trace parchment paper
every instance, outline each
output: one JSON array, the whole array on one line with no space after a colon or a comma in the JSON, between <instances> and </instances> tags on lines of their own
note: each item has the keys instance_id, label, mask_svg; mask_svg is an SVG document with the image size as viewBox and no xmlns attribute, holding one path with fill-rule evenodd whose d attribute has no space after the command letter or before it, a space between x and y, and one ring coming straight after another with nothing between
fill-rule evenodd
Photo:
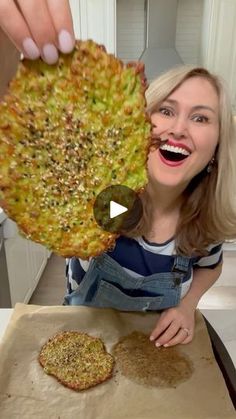
<instances>
[{"instance_id":1,"label":"parchment paper","mask_svg":"<svg viewBox=\"0 0 236 419\"><path fill-rule=\"evenodd\" d=\"M117 372L111 380L83 392L76 392L63 386L53 377L45 374L37 359L41 347L50 337L59 331L68 330L74 330L83 331L103 339L108 350L118 341L120 337L128 334L135 330L149 333L157 322L158 314L154 313L135 313L119 312L114 310L83 307L51 306L38 306L17 304L15 308L8 327L0 345L0 419L54 418L59 419L168 419L188 419L235 418L235 412L220 370L214 358L210 341L205 324L200 312L196 311L196 333L193 342L187 345L179 345L180 350L188 355L194 363L194 372L190 379L174 388L161 389L136 384Z\"/></svg>"}]
</instances>

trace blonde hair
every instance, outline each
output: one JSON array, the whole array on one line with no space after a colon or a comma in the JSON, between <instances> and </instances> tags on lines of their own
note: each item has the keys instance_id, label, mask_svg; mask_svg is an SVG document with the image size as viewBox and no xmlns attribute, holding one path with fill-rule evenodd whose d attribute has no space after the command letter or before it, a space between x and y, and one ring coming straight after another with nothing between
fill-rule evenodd
<instances>
[{"instance_id":1,"label":"blonde hair","mask_svg":"<svg viewBox=\"0 0 236 419\"><path fill-rule=\"evenodd\" d=\"M205 169L192 180L184 192L184 202L181 208L179 221L177 226L175 239L177 252L186 255L202 255L207 254L207 247L211 244L215 244L226 240L227 239L236 239L236 186L235 182L236 176L233 158L236 154L235 141L236 140L231 105L227 89L223 80L205 69L191 66L182 66L170 70L152 82L146 92L147 110L149 114L178 87L186 80L192 77L202 77L210 82L217 92L219 99L219 143L215 155L215 162L211 172L207 173ZM150 213L151 210L147 193L145 190L143 197L144 203L144 213L143 218L136 230L136 234L145 234L149 231Z\"/></svg>"}]
</instances>

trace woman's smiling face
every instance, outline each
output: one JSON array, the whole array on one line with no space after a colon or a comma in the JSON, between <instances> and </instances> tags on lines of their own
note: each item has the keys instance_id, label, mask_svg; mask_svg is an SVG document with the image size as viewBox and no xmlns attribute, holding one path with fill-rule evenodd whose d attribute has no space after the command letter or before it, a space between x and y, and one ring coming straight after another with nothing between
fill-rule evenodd
<instances>
[{"instance_id":1,"label":"woman's smiling face","mask_svg":"<svg viewBox=\"0 0 236 419\"><path fill-rule=\"evenodd\" d=\"M193 177L200 173L212 158L218 143L219 133L219 101L217 93L212 84L206 78L196 76L186 80L159 105L157 109L151 114L151 120L154 126L153 133L168 141L162 143L159 149L149 152L148 167L150 180L157 182L159 184L171 187L186 187Z\"/></svg>"}]
</instances>

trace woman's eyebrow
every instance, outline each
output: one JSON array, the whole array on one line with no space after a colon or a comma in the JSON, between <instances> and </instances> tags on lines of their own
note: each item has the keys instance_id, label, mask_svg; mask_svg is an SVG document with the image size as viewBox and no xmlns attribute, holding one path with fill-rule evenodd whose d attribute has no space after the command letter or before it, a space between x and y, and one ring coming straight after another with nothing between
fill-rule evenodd
<instances>
[{"instance_id":1,"label":"woman's eyebrow","mask_svg":"<svg viewBox=\"0 0 236 419\"><path fill-rule=\"evenodd\" d=\"M214 109L209 106L205 105L199 105L195 106L191 109L195 110L204 109L209 110L213 113L215 114L216 112Z\"/></svg>"},{"instance_id":2,"label":"woman's eyebrow","mask_svg":"<svg viewBox=\"0 0 236 419\"><path fill-rule=\"evenodd\" d=\"M197 106L193 106L192 109L193 110L195 111L196 110L204 109L209 110L213 113L216 114L216 112L212 107L205 105L195 105ZM178 101L177 101L173 99L167 99L163 101L163 103L167 103L166 102L174 105L178 105Z\"/></svg>"}]
</instances>

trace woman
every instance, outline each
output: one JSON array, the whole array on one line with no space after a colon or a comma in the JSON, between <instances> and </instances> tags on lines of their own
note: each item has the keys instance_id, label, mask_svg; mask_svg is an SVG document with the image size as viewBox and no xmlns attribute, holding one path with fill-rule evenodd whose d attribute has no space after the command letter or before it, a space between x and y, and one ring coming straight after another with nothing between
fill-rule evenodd
<instances>
[{"instance_id":1,"label":"woman","mask_svg":"<svg viewBox=\"0 0 236 419\"><path fill-rule=\"evenodd\" d=\"M230 103L225 89L220 80L203 69L193 69L185 67L172 70L153 82L147 92L148 111L152 117L154 135L160 139L161 146L154 146L150 151L148 162L149 182L143 197L145 211L142 221L131 237L119 237L114 250L88 262L71 259L68 268L68 294L65 299L66 304L80 304L106 306L129 310L162 310L161 315L150 337L157 345L171 346L180 343L185 344L190 342L194 335L194 312L200 298L215 282L221 273L222 261L222 241L236 237L236 216L233 204L234 192L232 150L235 141ZM64 53L68 53L73 49L74 41L72 22L68 0L60 0L60 9L56 0L29 1L19 0L17 4L13 1L0 1L0 25L17 47L28 58L35 59L40 56L50 65L58 60L58 49Z\"/></svg>"},{"instance_id":2,"label":"woman","mask_svg":"<svg viewBox=\"0 0 236 419\"><path fill-rule=\"evenodd\" d=\"M120 237L113 250L89 262L82 261L75 258L70 260L68 266L68 294L65 298L66 304L82 304L101 307L112 307L123 310L162 310L162 313L150 337L158 345L171 346L180 343L189 343L194 337L194 313L200 298L218 280L222 267L222 241L236 237L236 216L233 204L233 193L236 189L231 182L235 179L233 161L234 133L230 102L221 81L204 69L184 66L167 72L152 83L147 91L147 109L151 116L154 135L162 140L161 145L150 150L148 161L149 182L143 196L145 214L141 223L131 237Z\"/></svg>"}]
</instances>

